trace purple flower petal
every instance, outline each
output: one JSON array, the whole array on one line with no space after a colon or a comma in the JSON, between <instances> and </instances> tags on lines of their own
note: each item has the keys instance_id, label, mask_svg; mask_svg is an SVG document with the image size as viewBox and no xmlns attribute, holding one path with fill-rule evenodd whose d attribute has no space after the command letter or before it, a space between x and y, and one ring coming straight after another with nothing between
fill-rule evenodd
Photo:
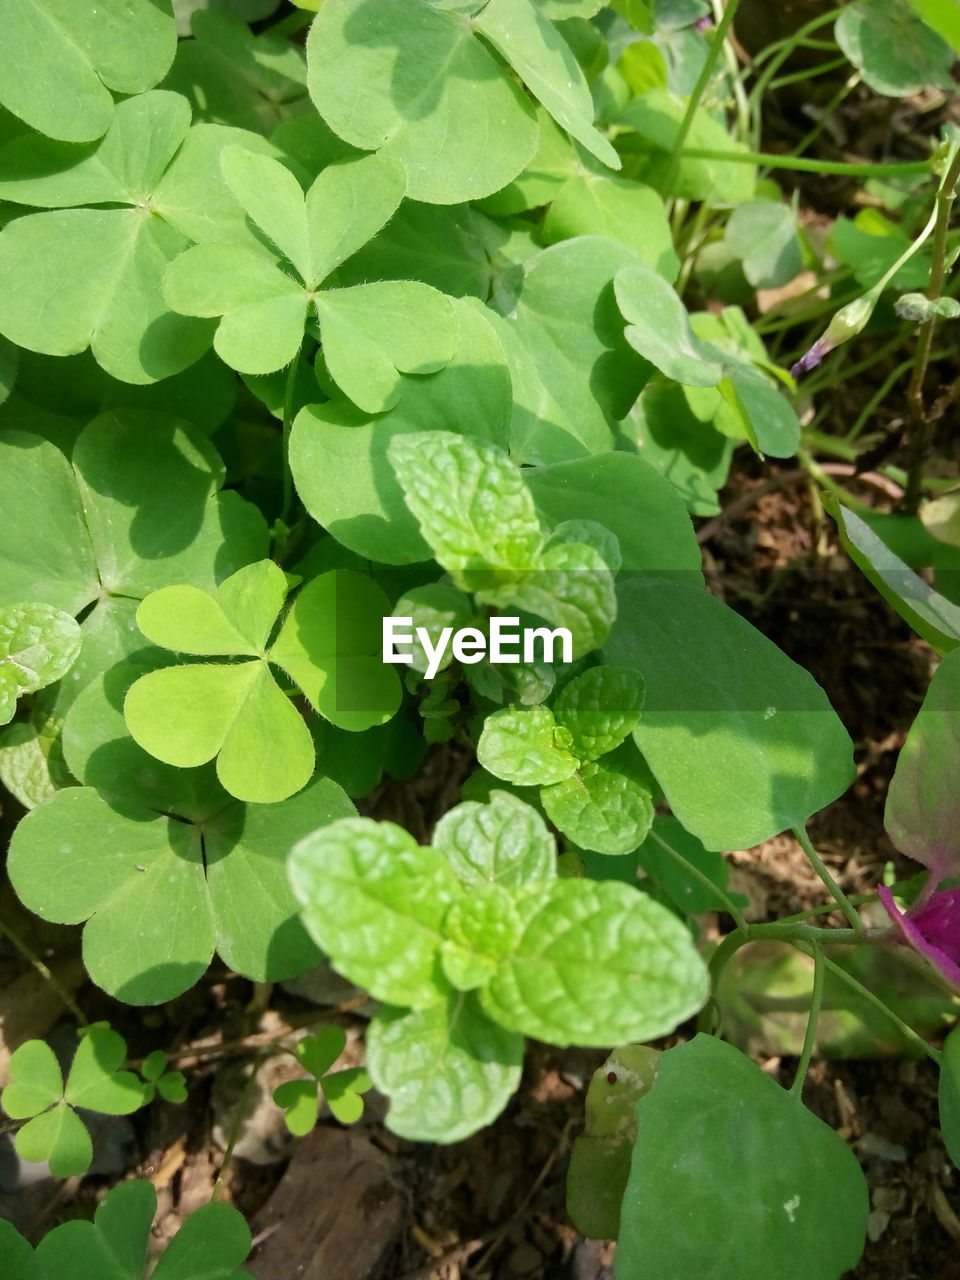
<instances>
[{"instance_id":1,"label":"purple flower petal","mask_svg":"<svg viewBox=\"0 0 960 1280\"><path fill-rule=\"evenodd\" d=\"M909 908L905 914L897 906L889 889L880 885L878 896L899 934L899 941L911 947L927 959L948 982L960 988L960 888L936 891L919 909Z\"/></svg>"},{"instance_id":2,"label":"purple flower petal","mask_svg":"<svg viewBox=\"0 0 960 1280\"><path fill-rule=\"evenodd\" d=\"M809 372L820 364L823 359L833 348L833 344L828 344L824 337L820 337L800 359L791 366L790 371L791 376L796 379Z\"/></svg>"},{"instance_id":3,"label":"purple flower petal","mask_svg":"<svg viewBox=\"0 0 960 1280\"><path fill-rule=\"evenodd\" d=\"M705 15L694 21L694 28L698 33L702 33L714 26L713 20L710 15Z\"/></svg>"}]
</instances>

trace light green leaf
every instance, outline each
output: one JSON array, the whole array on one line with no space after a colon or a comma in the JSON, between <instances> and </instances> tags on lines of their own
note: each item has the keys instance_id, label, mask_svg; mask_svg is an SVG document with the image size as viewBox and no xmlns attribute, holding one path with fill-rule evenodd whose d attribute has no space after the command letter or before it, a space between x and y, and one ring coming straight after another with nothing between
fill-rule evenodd
<instances>
[{"instance_id":1,"label":"light green leaf","mask_svg":"<svg viewBox=\"0 0 960 1280\"><path fill-rule=\"evenodd\" d=\"M539 463L556 462L610 450L612 425L627 413L649 373L649 366L628 346L611 284L618 270L641 261L627 246L596 236L584 236L555 245L527 259L519 285L494 295L495 306L507 317L534 367L543 400L535 409L545 420L535 427L526 423L524 459ZM551 406L562 406L564 421L556 423Z\"/></svg>"},{"instance_id":2,"label":"light green leaf","mask_svg":"<svg viewBox=\"0 0 960 1280\"><path fill-rule=\"evenodd\" d=\"M579 543L555 542L548 545L541 558L540 566L527 574L521 582L480 594L487 603L505 604L533 614L556 627L562 627L570 631L573 659L578 658L601 646L607 636L616 613L614 575L593 546Z\"/></svg>"},{"instance_id":3,"label":"light green leaf","mask_svg":"<svg viewBox=\"0 0 960 1280\"><path fill-rule=\"evenodd\" d=\"M801 431L796 412L784 395L776 389L766 376L744 364L726 364L727 374L720 382L718 389L724 401L731 409L744 437L751 442L760 454L781 458L792 457L799 447Z\"/></svg>"},{"instance_id":4,"label":"light green leaf","mask_svg":"<svg viewBox=\"0 0 960 1280\"><path fill-rule=\"evenodd\" d=\"M552 712L546 706L538 705L527 708L505 708L487 715L477 747L477 759L481 766L496 776L520 786L547 785L572 777L577 769L579 762L569 749L571 735L557 725Z\"/></svg>"},{"instance_id":5,"label":"light green leaf","mask_svg":"<svg viewBox=\"0 0 960 1280\"><path fill-rule=\"evenodd\" d=\"M362 818L337 821L297 843L290 857L289 874L307 929L340 972L381 1000L422 1008L443 1000L448 988L440 970L441 925L448 906L464 892L444 854L418 846L411 835L393 824Z\"/></svg>"},{"instance_id":6,"label":"light green leaf","mask_svg":"<svg viewBox=\"0 0 960 1280\"><path fill-rule=\"evenodd\" d=\"M613 533L619 542L623 569L654 571L698 581L702 555L682 499L672 485L639 455L618 451L526 470L523 476L549 527L588 515Z\"/></svg>"},{"instance_id":7,"label":"light green leaf","mask_svg":"<svg viewBox=\"0 0 960 1280\"><path fill-rule=\"evenodd\" d=\"M19 605L0 606L0 724L8 722L14 714L17 699L24 693L35 692L62 678L74 664L80 652L80 628L70 615L47 604L32 603Z\"/></svg>"},{"instance_id":8,"label":"light green leaf","mask_svg":"<svg viewBox=\"0 0 960 1280\"><path fill-rule=\"evenodd\" d=\"M891 840L902 852L931 869L937 879L956 874L960 864L960 801L954 781L960 768L960 725L957 720L958 696L960 692L960 652L952 651L939 665L928 688L922 704L899 755L886 800L884 823Z\"/></svg>"},{"instance_id":9,"label":"light green leaf","mask_svg":"<svg viewBox=\"0 0 960 1280\"><path fill-rule=\"evenodd\" d=\"M291 1133L299 1137L304 1136L312 1130L317 1123L319 1098L318 1093L319 1086L316 1080L302 1079L295 1079L283 1083L273 1091L273 1101L284 1110L284 1122Z\"/></svg>"},{"instance_id":10,"label":"light green leaf","mask_svg":"<svg viewBox=\"0 0 960 1280\"><path fill-rule=\"evenodd\" d=\"M459 586L476 586L475 571L491 571L494 579L516 577L535 567L542 537L531 494L525 485L519 470L502 451L482 440L464 437L444 430L397 436L388 447L388 455L402 487L406 501L439 563L450 572Z\"/></svg>"},{"instance_id":11,"label":"light green leaf","mask_svg":"<svg viewBox=\"0 0 960 1280\"><path fill-rule=\"evenodd\" d=\"M349 143L366 150L380 150L407 168L409 198L445 205L480 198L500 189L523 169L536 149L537 132L533 108L522 91L459 15L439 11L424 0L398 0L386 6L378 0L326 0L313 24L307 42L309 91L318 111L334 132Z\"/></svg>"},{"instance_id":12,"label":"light green leaf","mask_svg":"<svg viewBox=\"0 0 960 1280\"><path fill-rule=\"evenodd\" d=\"M60 1101L63 1096L63 1080L59 1064L50 1046L41 1040L31 1039L18 1047L10 1056L8 1067L9 1082L0 1096L0 1104L9 1117L16 1120L38 1115Z\"/></svg>"},{"instance_id":13,"label":"light green leaf","mask_svg":"<svg viewBox=\"0 0 960 1280\"><path fill-rule=\"evenodd\" d=\"M725 229L724 240L731 253L742 262L747 280L757 288L769 289L778 288L793 280L803 266L803 255L797 232L796 214L788 205L770 200L751 200L734 209Z\"/></svg>"},{"instance_id":14,"label":"light green leaf","mask_svg":"<svg viewBox=\"0 0 960 1280\"><path fill-rule=\"evenodd\" d=\"M361 1095L372 1087L372 1083L366 1070L358 1068L349 1068L344 1070L326 1075L321 1082L322 1091L332 1114L342 1124L353 1124L363 1116L364 1102Z\"/></svg>"},{"instance_id":15,"label":"light green leaf","mask_svg":"<svg viewBox=\"0 0 960 1280\"><path fill-rule=\"evenodd\" d=\"M527 0L489 0L474 21L474 28L485 36L512 67L557 123L603 163L614 169L620 169L620 158L607 139L593 128L594 106L588 85L571 48L546 16Z\"/></svg>"},{"instance_id":16,"label":"light green leaf","mask_svg":"<svg viewBox=\"0 0 960 1280\"><path fill-rule=\"evenodd\" d=\"M876 92L895 97L905 97L932 86L950 89L954 86L949 74L955 55L950 46L917 15L911 0L854 0L838 17L835 26L835 37L843 52L861 74L866 84Z\"/></svg>"},{"instance_id":17,"label":"light green leaf","mask_svg":"<svg viewBox=\"0 0 960 1280\"><path fill-rule=\"evenodd\" d=\"M643 261L669 281L675 280L679 269L679 261L674 251L672 237L661 197L651 188L629 179L589 171L570 178L553 199L544 222L544 236L548 244L583 235L598 235L619 241L635 251Z\"/></svg>"},{"instance_id":18,"label":"light green leaf","mask_svg":"<svg viewBox=\"0 0 960 1280\"><path fill-rule=\"evenodd\" d=\"M157 89L119 103L113 113L109 129L97 144L79 149L75 143L58 142L32 133L19 135L0 149L0 198L22 204L48 208L61 208L89 204L120 203L134 205L149 200L186 135L192 119L188 102L178 95Z\"/></svg>"},{"instance_id":19,"label":"light green leaf","mask_svg":"<svg viewBox=\"0 0 960 1280\"><path fill-rule=\"evenodd\" d=\"M665 908L637 890L622 883L559 879L540 897L519 898L516 905L524 917L524 933L510 955L503 957L491 982L479 994L480 1003L487 1015L503 1026L551 1043L589 1045L644 1041L667 1034L704 1004L709 988L706 969L684 925Z\"/></svg>"},{"instance_id":20,"label":"light green leaf","mask_svg":"<svg viewBox=\"0 0 960 1280\"><path fill-rule=\"evenodd\" d=\"M199 831L167 817L135 821L112 810L91 788L68 788L34 809L17 827L10 849L8 869L20 899L39 915L60 923L78 923L91 917L83 935L84 962L93 980L118 997L132 1003L159 1003L172 998L197 981L209 962L215 944L210 909L204 885Z\"/></svg>"},{"instance_id":21,"label":"light green leaf","mask_svg":"<svg viewBox=\"0 0 960 1280\"><path fill-rule=\"evenodd\" d=\"M666 89L652 89L633 101L616 123L636 131L651 150L646 165L642 167L639 177L666 195L697 201L705 200L714 205L737 205L753 198L756 180L756 166L738 159L748 151L743 144L733 138L727 128L699 106L685 142L685 149L731 153L730 161L682 158L670 191L663 190L673 164L672 159L687 104L684 100Z\"/></svg>"},{"instance_id":22,"label":"light green leaf","mask_svg":"<svg viewBox=\"0 0 960 1280\"><path fill-rule=\"evenodd\" d=\"M955 51L960 51L960 15L953 0L910 0L910 4L925 22L951 44Z\"/></svg>"},{"instance_id":23,"label":"light green leaf","mask_svg":"<svg viewBox=\"0 0 960 1280\"><path fill-rule=\"evenodd\" d=\"M333 570L310 582L298 593L270 653L270 660L283 668L299 686L315 710L340 728L360 732L389 721L400 705L401 690L396 668L382 663L382 620L391 608L383 590L367 576L350 570Z\"/></svg>"},{"instance_id":24,"label":"light green leaf","mask_svg":"<svg viewBox=\"0 0 960 1280\"><path fill-rule=\"evenodd\" d=\"M643 681L635 671L624 667L601 666L589 669L566 684L554 704L554 714L558 724L566 728L572 736L571 749L581 760L593 760L615 749L633 731L640 719L644 696Z\"/></svg>"},{"instance_id":25,"label":"light green leaf","mask_svg":"<svg viewBox=\"0 0 960 1280\"><path fill-rule=\"evenodd\" d=\"M257 657L263 647L250 642L234 627L216 598L205 591L191 586L170 586L151 593L137 608L137 624L143 634L155 644L188 653L201 655L232 654ZM280 609L275 609L270 622L272 626Z\"/></svg>"},{"instance_id":26,"label":"light green leaf","mask_svg":"<svg viewBox=\"0 0 960 1280\"><path fill-rule=\"evenodd\" d=\"M191 24L194 39L180 41L173 66L165 82L168 87L185 95L192 103L196 117L205 121L238 126L261 133L269 133L277 124L308 109L305 59L300 45L268 31L255 36L237 11L237 0L218 0L216 7L203 7L193 14Z\"/></svg>"},{"instance_id":27,"label":"light green leaf","mask_svg":"<svg viewBox=\"0 0 960 1280\"><path fill-rule=\"evenodd\" d=\"M497 1118L520 1083L524 1045L522 1036L499 1027L482 1014L472 994L452 993L447 1001L416 1012L392 1007L380 1009L371 1022L367 1036L368 1068L375 1087L391 1099L386 1125L395 1133L410 1140L445 1143L460 1141Z\"/></svg>"},{"instance_id":28,"label":"light green leaf","mask_svg":"<svg viewBox=\"0 0 960 1280\"><path fill-rule=\"evenodd\" d=\"M93 1158L92 1142L83 1121L65 1102L60 1104L27 1122L17 1133L14 1146L21 1159L30 1162L47 1161L52 1177L65 1178L86 1173Z\"/></svg>"},{"instance_id":29,"label":"light green leaf","mask_svg":"<svg viewBox=\"0 0 960 1280\"><path fill-rule=\"evenodd\" d=\"M864 1243L869 1206L866 1182L854 1156L839 1135L731 1045L702 1035L663 1054L654 1086L637 1103L637 1140L623 1205L615 1275L624 1280L641 1272L651 1280L708 1272L718 1280L742 1280L747 1274L785 1280L794 1275L798 1256L809 1280L834 1280L856 1266ZM678 1214L687 1225L679 1237L664 1231L664 1221L676 1221ZM732 1137L751 1158L732 1162L729 1151Z\"/></svg>"},{"instance_id":30,"label":"light green leaf","mask_svg":"<svg viewBox=\"0 0 960 1280\"><path fill-rule=\"evenodd\" d=\"M32 214L14 219L0 234L0 271L7 283L0 301L0 333L31 351L60 356L75 354L89 346L104 371L121 381L145 384L176 374L197 360L210 344L212 325L174 315L162 299L160 285L167 266L188 246L185 237L145 207L124 209L71 209Z\"/></svg>"},{"instance_id":31,"label":"light green leaf","mask_svg":"<svg viewBox=\"0 0 960 1280\"><path fill-rule=\"evenodd\" d=\"M673 288L655 271L644 264L622 269L615 278L615 290L618 304L628 324L624 334L628 342L666 376L686 385L704 387L717 385L723 372L715 357L715 351L699 340L692 330L685 307Z\"/></svg>"},{"instance_id":32,"label":"light green leaf","mask_svg":"<svg viewBox=\"0 0 960 1280\"><path fill-rule=\"evenodd\" d=\"M497 961L515 948L523 931L523 919L516 909L510 891L501 884L488 883L474 887L470 894L452 905L446 914L443 927L446 936L441 954L444 972L454 987L465 992L484 986L495 973Z\"/></svg>"},{"instance_id":33,"label":"light green leaf","mask_svg":"<svg viewBox=\"0 0 960 1280\"><path fill-rule=\"evenodd\" d=\"M242 373L268 374L290 363L300 348L310 300L302 285L275 266L262 250L238 244L199 245L180 254L165 273L162 290L169 306L183 316L223 317L214 335L214 348L225 362Z\"/></svg>"},{"instance_id":34,"label":"light green leaf","mask_svg":"<svg viewBox=\"0 0 960 1280\"><path fill-rule=\"evenodd\" d=\"M127 1056L127 1047L122 1037L105 1024L99 1023L82 1030L79 1042L66 1082L64 1096L70 1105L112 1115L126 1115L138 1110L145 1102L143 1084L134 1073L120 1069Z\"/></svg>"},{"instance_id":35,"label":"light green leaf","mask_svg":"<svg viewBox=\"0 0 960 1280\"><path fill-rule=\"evenodd\" d=\"M150 1280L243 1280L248 1273L237 1269L247 1256L251 1247L251 1234L244 1217L234 1206L221 1202L211 1202L203 1205L187 1218L169 1245Z\"/></svg>"},{"instance_id":36,"label":"light green leaf","mask_svg":"<svg viewBox=\"0 0 960 1280\"><path fill-rule=\"evenodd\" d=\"M712 850L746 849L788 828L800 825L844 791L853 777L852 744L821 689L807 673L732 610L702 590L667 581L635 579L619 587L619 612L604 655L606 661L633 668L643 677L646 689L644 711L633 736L681 824Z\"/></svg>"},{"instance_id":37,"label":"light green leaf","mask_svg":"<svg viewBox=\"0 0 960 1280\"><path fill-rule=\"evenodd\" d=\"M886 600L907 623L941 655L948 653L960 643L960 606L938 593L891 550L860 516L827 496L824 504L837 523L842 545L863 573Z\"/></svg>"},{"instance_id":38,"label":"light green leaf","mask_svg":"<svg viewBox=\"0 0 960 1280\"><path fill-rule=\"evenodd\" d=\"M63 776L66 771L60 760L59 743L61 724L57 719L35 713L31 720L14 722L0 734L0 782L27 810L34 807L67 781Z\"/></svg>"},{"instance_id":39,"label":"light green leaf","mask_svg":"<svg viewBox=\"0 0 960 1280\"><path fill-rule=\"evenodd\" d=\"M237 147L224 150L220 162L226 181L244 209L282 254L295 268L308 289L314 289L334 270L376 234L395 212L404 196L406 181L402 166L382 155L373 155L334 164L324 169L305 196L292 173L272 158Z\"/></svg>"},{"instance_id":40,"label":"light green leaf","mask_svg":"<svg viewBox=\"0 0 960 1280\"><path fill-rule=\"evenodd\" d=\"M541 790L541 801L548 817L559 830L581 848L609 855L625 855L634 851L647 836L653 817L653 804L650 792L642 783L604 762L586 761L571 778Z\"/></svg>"},{"instance_id":41,"label":"light green leaf","mask_svg":"<svg viewBox=\"0 0 960 1280\"><path fill-rule=\"evenodd\" d=\"M489 883L517 888L530 881L546 881L555 875L556 851L555 843L536 809L506 792L494 790L486 803L467 801L448 811L436 825L432 845L447 857L461 882L470 890Z\"/></svg>"},{"instance_id":42,"label":"light green leaf","mask_svg":"<svg viewBox=\"0 0 960 1280\"><path fill-rule=\"evenodd\" d=\"M320 1029L317 1033L305 1037L297 1043L295 1052L298 1060L318 1080L325 1075L344 1051L347 1040L346 1033L342 1027L330 1025Z\"/></svg>"},{"instance_id":43,"label":"light green leaf","mask_svg":"<svg viewBox=\"0 0 960 1280\"><path fill-rule=\"evenodd\" d=\"M451 300L427 285L415 282L392 281L327 291L315 300L321 330L323 354L329 373L344 393L366 413L381 413L395 406L403 392L401 373L426 374L437 372L455 355L457 337Z\"/></svg>"},{"instance_id":44,"label":"light green leaf","mask_svg":"<svg viewBox=\"0 0 960 1280\"><path fill-rule=\"evenodd\" d=\"M403 378L400 399L393 411L372 420L343 402L307 406L296 418L290 438L290 462L296 487L309 513L344 545L362 555L389 565L428 560L431 553L407 505L386 451L394 436L430 430L445 430L455 421L460 431L506 445L511 409L511 385L501 345L483 306L453 300L453 328L458 338L455 357L446 368L433 375Z\"/></svg>"},{"instance_id":45,"label":"light green leaf","mask_svg":"<svg viewBox=\"0 0 960 1280\"><path fill-rule=\"evenodd\" d=\"M60 0L0 0L0 25L5 33L0 60L0 103L41 133L70 142L84 142L102 136L111 122L114 104L110 90L126 95L143 93L161 80L171 64L176 47L176 30L170 10L149 0L98 0L97 5L65 4Z\"/></svg>"}]
</instances>

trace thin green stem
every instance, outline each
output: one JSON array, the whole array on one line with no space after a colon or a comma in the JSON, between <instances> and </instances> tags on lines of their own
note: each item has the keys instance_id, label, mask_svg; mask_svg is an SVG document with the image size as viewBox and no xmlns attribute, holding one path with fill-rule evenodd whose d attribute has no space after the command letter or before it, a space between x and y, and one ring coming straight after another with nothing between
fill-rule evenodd
<instances>
[{"instance_id":1,"label":"thin green stem","mask_svg":"<svg viewBox=\"0 0 960 1280\"><path fill-rule=\"evenodd\" d=\"M673 149L665 181L665 191L669 193L674 183L681 160L683 148L690 131L702 97L714 74L727 35L741 0L727 0L723 15L716 29L702 69L689 100L676 137L673 144Z\"/></svg>"},{"instance_id":2,"label":"thin green stem","mask_svg":"<svg viewBox=\"0 0 960 1280\"><path fill-rule=\"evenodd\" d=\"M811 79L828 73L848 64L845 57L831 59L814 67L787 74L772 81L769 87L773 90Z\"/></svg>"},{"instance_id":3,"label":"thin green stem","mask_svg":"<svg viewBox=\"0 0 960 1280\"><path fill-rule=\"evenodd\" d=\"M825 956L823 960L828 971L858 993L861 997L886 1016L898 1029L904 1037L939 1065L942 1055L896 1014L876 995L844 969Z\"/></svg>"},{"instance_id":4,"label":"thin green stem","mask_svg":"<svg viewBox=\"0 0 960 1280\"><path fill-rule=\"evenodd\" d=\"M826 903L796 914L780 918L776 923L783 924L801 923L812 917L829 914L836 911L837 907L835 903ZM871 894L849 895L849 900L855 905L859 906L868 904L877 900L877 893Z\"/></svg>"},{"instance_id":5,"label":"thin green stem","mask_svg":"<svg viewBox=\"0 0 960 1280\"><path fill-rule=\"evenodd\" d=\"M289 441L292 424L296 381L298 376L303 347L302 343L289 368L286 381L283 410L282 435L282 504L281 519L284 524L289 524L293 502L293 485L289 457Z\"/></svg>"},{"instance_id":6,"label":"thin green stem","mask_svg":"<svg viewBox=\"0 0 960 1280\"><path fill-rule=\"evenodd\" d=\"M771 169L792 170L830 175L839 175L869 177L886 177L909 174L930 173L931 161L916 161L868 164L824 161L757 151L717 151L692 147L675 156L678 162L683 158L700 159L722 162L758 164Z\"/></svg>"},{"instance_id":7,"label":"thin green stem","mask_svg":"<svg viewBox=\"0 0 960 1280\"><path fill-rule=\"evenodd\" d=\"M907 400L912 424L910 461L903 509L909 514L915 514L920 502L923 467L932 446L936 420L925 411L923 388L931 354L936 318L931 316L920 328L912 374L907 393ZM955 143L951 158L937 194L934 217L933 261L926 298L935 302L942 294L946 268L947 239L960 173L960 144Z\"/></svg>"},{"instance_id":8,"label":"thin green stem","mask_svg":"<svg viewBox=\"0 0 960 1280\"><path fill-rule=\"evenodd\" d=\"M727 894L692 863L653 830L650 830L649 837L683 869L685 873L695 880L720 902L739 928L746 928L747 924L742 912Z\"/></svg>"},{"instance_id":9,"label":"thin green stem","mask_svg":"<svg viewBox=\"0 0 960 1280\"><path fill-rule=\"evenodd\" d=\"M794 1079L791 1086L790 1092L797 1096L801 1096L816 1042L817 1032L823 1001L825 970L825 959L821 947L817 946L813 948L814 967L813 985L804 1040Z\"/></svg>"},{"instance_id":10,"label":"thin green stem","mask_svg":"<svg viewBox=\"0 0 960 1280\"><path fill-rule=\"evenodd\" d=\"M757 124L753 141L758 142L760 121L759 105L763 102L771 82L776 76L781 67L789 58L796 48L801 46L810 47L804 43L818 30L834 20L842 10L838 7L818 16L800 27L794 34L766 50L769 55L774 47L777 51L770 57L751 89L749 97Z\"/></svg>"},{"instance_id":11,"label":"thin green stem","mask_svg":"<svg viewBox=\"0 0 960 1280\"><path fill-rule=\"evenodd\" d=\"M858 935L863 936L864 926L855 908L826 867L803 827L795 827L792 831L827 890L832 894L851 927Z\"/></svg>"},{"instance_id":12,"label":"thin green stem","mask_svg":"<svg viewBox=\"0 0 960 1280\"><path fill-rule=\"evenodd\" d=\"M211 1194L211 1201L223 1200L227 1196L225 1179L231 1165L236 1144L239 1139L252 1099L261 1062L261 1055L259 1051L254 1056L251 1063L250 1072L238 1101L230 1129L223 1160Z\"/></svg>"},{"instance_id":13,"label":"thin green stem","mask_svg":"<svg viewBox=\"0 0 960 1280\"><path fill-rule=\"evenodd\" d=\"M56 994L63 1004L73 1015L81 1026L88 1026L88 1020L72 995L33 950L5 923L0 920L0 935L4 936L46 982Z\"/></svg>"},{"instance_id":14,"label":"thin green stem","mask_svg":"<svg viewBox=\"0 0 960 1280\"><path fill-rule=\"evenodd\" d=\"M819 113L819 117L813 127L800 141L795 148L796 153L803 154L820 135L830 119L835 118L835 113L843 101L857 86L860 82L861 78L859 73L853 73L836 92L827 104Z\"/></svg>"}]
</instances>

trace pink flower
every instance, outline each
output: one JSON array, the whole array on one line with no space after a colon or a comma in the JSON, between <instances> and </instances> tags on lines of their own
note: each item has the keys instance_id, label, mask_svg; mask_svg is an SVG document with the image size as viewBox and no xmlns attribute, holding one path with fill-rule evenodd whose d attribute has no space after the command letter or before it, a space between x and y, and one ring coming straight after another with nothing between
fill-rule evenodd
<instances>
[{"instance_id":1,"label":"pink flower","mask_svg":"<svg viewBox=\"0 0 960 1280\"><path fill-rule=\"evenodd\" d=\"M895 928L895 940L911 947L928 960L947 981L960 989L960 887L929 892L925 889L905 913L898 908L889 889L880 885L878 895ZM936 883L931 875L930 883Z\"/></svg>"}]
</instances>

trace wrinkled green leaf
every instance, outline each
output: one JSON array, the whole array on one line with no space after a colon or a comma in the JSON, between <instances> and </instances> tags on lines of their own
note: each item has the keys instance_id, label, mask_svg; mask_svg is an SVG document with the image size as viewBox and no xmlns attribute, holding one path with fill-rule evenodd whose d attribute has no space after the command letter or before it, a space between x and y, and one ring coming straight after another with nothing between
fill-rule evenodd
<instances>
[{"instance_id":1,"label":"wrinkled green leaf","mask_svg":"<svg viewBox=\"0 0 960 1280\"><path fill-rule=\"evenodd\" d=\"M556 850L554 841L536 810L506 792L492 791L486 804L470 801L459 804L442 817L434 831L433 846L445 854L461 882L469 889L488 884L518 887L530 881L551 879L555 873Z\"/></svg>"},{"instance_id":2,"label":"wrinkled green leaf","mask_svg":"<svg viewBox=\"0 0 960 1280\"><path fill-rule=\"evenodd\" d=\"M568 730L561 729L549 708L539 705L527 708L505 708L487 715L477 747L477 759L481 766L498 777L520 786L547 785L572 777L580 763L570 748L572 736Z\"/></svg>"},{"instance_id":3,"label":"wrinkled green leaf","mask_svg":"<svg viewBox=\"0 0 960 1280\"><path fill-rule=\"evenodd\" d=\"M625 855L637 848L647 836L653 817L653 803L649 790L639 781L606 762L586 761L570 779L542 788L541 801L548 817L558 829L581 848L609 855Z\"/></svg>"},{"instance_id":4,"label":"wrinkled green leaf","mask_svg":"<svg viewBox=\"0 0 960 1280\"><path fill-rule=\"evenodd\" d=\"M64 677L79 656L81 642L80 628L70 615L49 605L34 603L17 605L0 606L0 725L7 722L13 717L18 697L43 688Z\"/></svg>"}]
</instances>

